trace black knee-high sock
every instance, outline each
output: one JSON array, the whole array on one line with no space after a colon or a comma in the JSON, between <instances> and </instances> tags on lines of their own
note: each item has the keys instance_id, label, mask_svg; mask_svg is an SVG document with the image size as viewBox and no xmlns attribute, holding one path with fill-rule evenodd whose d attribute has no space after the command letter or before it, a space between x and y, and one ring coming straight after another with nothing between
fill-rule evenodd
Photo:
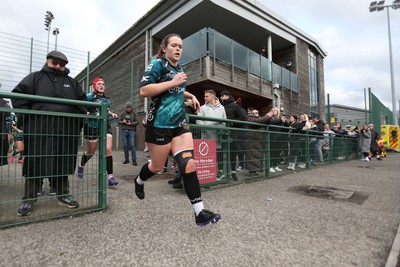
<instances>
[{"instance_id":1,"label":"black knee-high sock","mask_svg":"<svg viewBox=\"0 0 400 267\"><path fill-rule=\"evenodd\" d=\"M107 156L106 159L106 165L107 173L109 174L113 174L113 160L112 156Z\"/></svg>"},{"instance_id":2,"label":"black knee-high sock","mask_svg":"<svg viewBox=\"0 0 400 267\"><path fill-rule=\"evenodd\" d=\"M184 188L187 195L192 204L195 204L202 201L200 186L196 172L192 172L187 174L183 173L182 173Z\"/></svg>"},{"instance_id":3,"label":"black knee-high sock","mask_svg":"<svg viewBox=\"0 0 400 267\"><path fill-rule=\"evenodd\" d=\"M89 156L83 155L81 159L81 164L80 164L82 167L85 166L85 165L89 160L92 156Z\"/></svg>"},{"instance_id":4,"label":"black knee-high sock","mask_svg":"<svg viewBox=\"0 0 400 267\"><path fill-rule=\"evenodd\" d=\"M152 172L151 172L149 168L148 167L149 163L145 163L147 164L143 165L139 174L139 176L142 181L146 181L147 180L153 176L156 174Z\"/></svg>"}]
</instances>

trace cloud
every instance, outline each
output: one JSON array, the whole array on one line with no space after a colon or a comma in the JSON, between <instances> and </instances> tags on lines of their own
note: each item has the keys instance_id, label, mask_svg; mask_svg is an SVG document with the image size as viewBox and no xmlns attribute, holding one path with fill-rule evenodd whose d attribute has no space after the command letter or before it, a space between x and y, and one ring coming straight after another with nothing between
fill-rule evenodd
<instances>
[{"instance_id":1,"label":"cloud","mask_svg":"<svg viewBox=\"0 0 400 267\"><path fill-rule=\"evenodd\" d=\"M388 37L387 12L374 12L370 13L368 9L370 1L348 0L329 1L321 0L298 1L294 0L286 0L284 4L280 2L271 0L259 0L264 4L284 18L317 40L328 53L324 61L325 69L325 88L327 93L334 94L336 98L346 98L355 100L354 96L358 96L358 92L364 88L371 87L373 93L379 97L381 102L392 109L391 100L391 82L389 62L389 44ZM400 68L400 36L397 32L400 26L400 10L389 9L392 41L392 55L395 75L396 99L397 103L400 96L400 75L398 75Z\"/></svg>"},{"instance_id":2,"label":"cloud","mask_svg":"<svg viewBox=\"0 0 400 267\"><path fill-rule=\"evenodd\" d=\"M363 88L371 87L373 92L379 96L382 102L391 107L391 84L390 79L387 12L374 12L370 13L368 9L370 1L350 0L338 0L334 1L318 0L309 0L305 1L291 0L280 1L272 0L257 0L262 4L309 35L316 39L329 54L324 60L325 70L325 87L327 92L336 92L340 94L344 91L358 91ZM47 10L51 10L56 17L51 26L60 28L58 39L58 46L83 51L90 51L92 56L98 55L126 31L158 2L158 0L120 0L116 1L100 0L50 1L44 0L27 1L22 0L3 1L0 11L0 31L30 38L47 43L47 33L44 29L44 15ZM390 15L392 46L392 55L394 67L397 102L400 96L400 41L398 30L400 26L400 9L394 10L390 9ZM54 46L54 36L50 35L50 43Z\"/></svg>"}]
</instances>

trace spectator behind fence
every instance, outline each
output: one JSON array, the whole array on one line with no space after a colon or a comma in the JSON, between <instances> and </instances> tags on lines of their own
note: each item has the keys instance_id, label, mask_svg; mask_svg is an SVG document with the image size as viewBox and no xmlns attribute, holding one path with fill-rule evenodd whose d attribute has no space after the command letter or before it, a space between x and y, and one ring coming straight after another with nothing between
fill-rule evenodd
<instances>
[{"instance_id":1,"label":"spectator behind fence","mask_svg":"<svg viewBox=\"0 0 400 267\"><path fill-rule=\"evenodd\" d=\"M370 157L369 157L371 146L371 132L367 124L366 123L360 131L359 140L359 148L361 152L362 152L364 157L360 160L366 161L370 161Z\"/></svg>"},{"instance_id":2,"label":"spectator behind fence","mask_svg":"<svg viewBox=\"0 0 400 267\"><path fill-rule=\"evenodd\" d=\"M121 138L123 146L125 159L123 165L129 163L129 153L131 150L131 154L132 164L137 167L136 156L136 146L135 142L136 134L136 127L139 123L137 119L137 114L132 109L132 104L127 101L125 110L121 114L118 120L118 124L120 125L121 133Z\"/></svg>"},{"instance_id":3,"label":"spectator behind fence","mask_svg":"<svg viewBox=\"0 0 400 267\"><path fill-rule=\"evenodd\" d=\"M378 143L380 138L380 134L374 129L374 124L370 123L368 126L370 130L371 134L371 149L370 147L371 157L376 156L377 160L382 160L382 158L380 154L381 152L379 148Z\"/></svg>"},{"instance_id":4,"label":"spectator behind fence","mask_svg":"<svg viewBox=\"0 0 400 267\"><path fill-rule=\"evenodd\" d=\"M236 171L244 171L245 167L245 164L244 157L245 159L246 142L245 138L246 132L242 130L237 132L237 139L239 140L243 140L240 142L236 142L236 154L238 161L237 168L236 166ZM241 107L241 110L244 115L247 119L248 114L246 110L242 107L242 100L241 98L237 98L235 102L236 103ZM243 124L242 128L247 128L247 124Z\"/></svg>"},{"instance_id":5,"label":"spectator behind fence","mask_svg":"<svg viewBox=\"0 0 400 267\"><path fill-rule=\"evenodd\" d=\"M225 90L222 91L220 96L221 102L225 109L227 119L234 120L247 121L247 114L243 113L241 108L236 102L235 104L235 99L229 91ZM234 141L229 144L231 153L230 155L231 173L231 180L237 181L238 179L236 173L236 158L238 147L237 143L243 141L238 139L239 134L238 131L240 130L231 130L231 137ZM236 128L244 128L244 125L240 123L230 123L228 126ZM239 147L240 149L240 144Z\"/></svg>"},{"instance_id":6,"label":"spectator behind fence","mask_svg":"<svg viewBox=\"0 0 400 267\"><path fill-rule=\"evenodd\" d=\"M145 140L148 145L151 161L143 165L138 176L134 180L136 196L141 200L145 199L144 182L153 176L162 169L167 158L171 151L175 158L183 179L185 192L191 204L194 211L196 224L199 226L216 223L221 219L220 215L204 209L200 186L196 170L194 155L194 144L192 134L186 119L184 104L184 99L192 99L195 109L199 108L199 102L195 96L186 91L187 76L178 62L182 54L183 44L182 38L176 34L169 34L163 38L160 44L160 48L158 52L157 59L152 60L146 69L141 80L140 89L141 96L151 98L151 103L147 115L147 123L145 135Z\"/></svg>"},{"instance_id":7,"label":"spectator behind fence","mask_svg":"<svg viewBox=\"0 0 400 267\"><path fill-rule=\"evenodd\" d=\"M90 119L86 121L84 128L84 137L86 140L87 148L86 152L82 155L81 161L78 167L77 173L78 177L83 178L84 171L84 167L89 160L94 154L96 151L99 140L100 128L100 121L97 119ZM101 78L95 78L92 84L93 86L93 92L88 94L87 95L87 100L91 102L100 103L107 106L107 114L115 119L119 116L110 110L111 103L109 97L105 95L105 81ZM118 181L114 178L113 173L112 143L112 135L111 126L109 120L107 120L107 130L106 153L106 168L108 175L108 186L113 187L118 185ZM90 113L93 115L100 116L100 108L95 109L90 109Z\"/></svg>"},{"instance_id":8,"label":"spectator behind fence","mask_svg":"<svg viewBox=\"0 0 400 267\"><path fill-rule=\"evenodd\" d=\"M322 132L324 131L324 128L325 122L322 120L317 116L313 119L316 128L315 130L319 131L321 134L322 135L317 137L317 141L318 151L319 161L322 162L324 161L322 148L325 143Z\"/></svg>"},{"instance_id":9,"label":"spectator behind fence","mask_svg":"<svg viewBox=\"0 0 400 267\"><path fill-rule=\"evenodd\" d=\"M263 172L264 153L265 145L265 133L257 131L255 130L260 130L265 131L265 127L254 125L249 125L248 127L249 129L246 135L246 156L245 154L246 162L246 169L249 171L250 175L255 177L258 176L258 172ZM259 111L256 109L252 109L249 115L249 118L259 118Z\"/></svg>"},{"instance_id":10,"label":"spectator behind fence","mask_svg":"<svg viewBox=\"0 0 400 267\"><path fill-rule=\"evenodd\" d=\"M18 120L16 116L14 116L12 121L11 123L12 133L14 140L13 148L12 154L9 161L11 163L13 163L18 153L19 155L17 162L19 163L23 163L23 153L24 149L23 134L23 123L18 122Z\"/></svg>"},{"instance_id":11,"label":"spectator behind fence","mask_svg":"<svg viewBox=\"0 0 400 267\"><path fill-rule=\"evenodd\" d=\"M8 133L6 125L7 116L8 117L10 116L10 112L6 112L2 111L0 113L0 124L1 122L0 131L0 166L6 165L8 162L7 156L8 150ZM0 107L5 108L10 108L10 107L7 102L2 98L0 98Z\"/></svg>"},{"instance_id":12,"label":"spectator behind fence","mask_svg":"<svg viewBox=\"0 0 400 267\"><path fill-rule=\"evenodd\" d=\"M197 115L206 117L222 119L227 119L224 106L223 107L216 95L216 91L209 89L204 91L204 98L205 104L200 107L200 110ZM223 170L223 162L222 145L221 140L222 138L220 134L218 136L219 130L214 129L206 130L201 129L201 139L207 139L216 140L217 144L217 155L218 173L222 174ZM226 123L218 121L200 120L195 121L200 125L224 127Z\"/></svg>"},{"instance_id":13,"label":"spectator behind fence","mask_svg":"<svg viewBox=\"0 0 400 267\"><path fill-rule=\"evenodd\" d=\"M306 154L307 140L305 136L301 135L299 135L298 149L299 153L298 158L298 164L297 162L298 167L303 169L306 168L306 161L307 163ZM301 114L299 119L302 124L304 124L304 125L300 132L302 134L307 134L307 131L311 129L311 124L310 122L307 114Z\"/></svg>"},{"instance_id":14,"label":"spectator behind fence","mask_svg":"<svg viewBox=\"0 0 400 267\"><path fill-rule=\"evenodd\" d=\"M343 132L344 135L348 137L357 137L358 133L353 130L352 131L352 126L350 125L346 125L346 127L344 131Z\"/></svg>"},{"instance_id":15,"label":"spectator behind fence","mask_svg":"<svg viewBox=\"0 0 400 267\"><path fill-rule=\"evenodd\" d=\"M279 132L286 131L286 128L285 130L281 128L283 126L289 126L289 122L286 119L286 117L281 117L279 109L277 107L273 107L267 114L262 117L256 118L253 117L249 118L249 121L267 124L269 125L270 137L270 167L269 172L273 173L277 171L283 171L278 166L282 149L282 141L279 136ZM279 125L280 127L275 127Z\"/></svg>"},{"instance_id":16,"label":"spectator behind fence","mask_svg":"<svg viewBox=\"0 0 400 267\"><path fill-rule=\"evenodd\" d=\"M295 170L296 165L298 156L300 155L300 149L299 151L300 143L299 139L300 141L299 133L303 128L305 126L305 122L303 121L299 121L296 115L291 115L289 118L289 138L288 136L289 142L289 150L288 157L289 155L288 165L287 169L291 170Z\"/></svg>"},{"instance_id":17,"label":"spectator behind fence","mask_svg":"<svg viewBox=\"0 0 400 267\"><path fill-rule=\"evenodd\" d=\"M333 139L333 158L337 160L342 160L345 158L344 155L344 143L342 138L344 135L345 134L342 128L340 123L335 123L332 128L331 130L335 133L335 135Z\"/></svg>"},{"instance_id":18,"label":"spectator behind fence","mask_svg":"<svg viewBox=\"0 0 400 267\"><path fill-rule=\"evenodd\" d=\"M39 115L20 116L24 114L17 114L18 118L22 118L24 127L25 157L23 165L23 172L26 176L23 201L18 210L18 216L26 216L31 214L33 206L37 199L36 192L40 186L42 177L50 177L56 188L59 204L72 208L80 207L78 203L70 194L68 175L74 173L76 162L79 138L82 127L82 119L70 117ZM34 72L25 77L11 92L16 93L74 100L86 100L86 96L75 79L69 76L69 69L65 67L68 62L67 56L58 51L51 51L46 58L46 62L41 71ZM19 109L38 110L46 112L86 113L86 108L64 104L18 99L12 99L13 108Z\"/></svg>"},{"instance_id":19,"label":"spectator behind fence","mask_svg":"<svg viewBox=\"0 0 400 267\"><path fill-rule=\"evenodd\" d=\"M351 125L346 125L346 127L344 131L344 136L349 138L350 139L349 142L349 148L351 152L351 153L348 154L349 157L354 158L358 156L358 140L357 140L359 133L353 130Z\"/></svg>"},{"instance_id":20,"label":"spectator behind fence","mask_svg":"<svg viewBox=\"0 0 400 267\"><path fill-rule=\"evenodd\" d=\"M310 160L310 164L313 165L317 165L316 162L318 159L318 141L317 136L319 139L319 130L316 124L315 123L314 119L310 119L311 128L310 128L308 133L309 137L309 142Z\"/></svg>"},{"instance_id":21,"label":"spectator behind fence","mask_svg":"<svg viewBox=\"0 0 400 267\"><path fill-rule=\"evenodd\" d=\"M324 155L327 155L324 158L324 160L328 158L330 149L330 139L335 136L335 133L330 129L330 125L329 124L325 124L324 127L323 135L324 137L324 143L322 147L322 151Z\"/></svg>"}]
</instances>

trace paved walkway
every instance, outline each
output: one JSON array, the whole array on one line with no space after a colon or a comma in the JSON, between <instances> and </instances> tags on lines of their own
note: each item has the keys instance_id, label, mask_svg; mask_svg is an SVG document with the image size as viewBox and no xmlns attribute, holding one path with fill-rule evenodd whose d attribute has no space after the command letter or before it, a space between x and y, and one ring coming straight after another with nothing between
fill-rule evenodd
<instances>
[{"instance_id":1,"label":"paved walkway","mask_svg":"<svg viewBox=\"0 0 400 267\"><path fill-rule=\"evenodd\" d=\"M122 151L114 151L115 173L120 182L117 188L108 190L108 210L78 217L56 220L0 230L0 266L221 266L385 266L389 256L388 266L395 266L399 248L398 238L394 243L400 219L400 154L391 154L382 161L365 162L356 160L316 168L279 177L203 192L205 207L222 214L222 220L219 224L200 228L195 226L192 209L185 195L167 184L167 180L173 177L172 172L154 177L145 184L146 198L142 202L133 195L132 175L138 173L140 166L122 165ZM147 161L146 153L138 152L138 161L140 165ZM329 189L335 188L343 191L330 191L335 197L328 198L329 191L320 191L324 188ZM393 252L389 255L394 242Z\"/></svg>"}]
</instances>

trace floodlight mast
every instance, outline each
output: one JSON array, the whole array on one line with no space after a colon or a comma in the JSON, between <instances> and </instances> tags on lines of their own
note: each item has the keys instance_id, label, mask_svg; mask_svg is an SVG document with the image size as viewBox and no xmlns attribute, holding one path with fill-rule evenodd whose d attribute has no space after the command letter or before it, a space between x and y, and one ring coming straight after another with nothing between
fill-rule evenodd
<instances>
[{"instance_id":1,"label":"floodlight mast","mask_svg":"<svg viewBox=\"0 0 400 267\"><path fill-rule=\"evenodd\" d=\"M380 2L375 1L371 2L369 7L369 11L371 12L378 11L382 11L385 7L387 10L388 34L389 44L389 58L390 64L391 86L392 106L393 124L398 126L397 115L396 103L395 90L394 74L393 65L392 48L391 37L391 33L390 22L389 7L393 8L395 10L399 8L400 8L400 0L395 0L392 4L388 5L384 5L384 0L378 1Z\"/></svg>"},{"instance_id":2,"label":"floodlight mast","mask_svg":"<svg viewBox=\"0 0 400 267\"><path fill-rule=\"evenodd\" d=\"M49 41L51 28L51 24L52 20L56 19L55 18L51 11L46 11L45 17L45 21L44 25L46 26L45 30L48 31L47 49L47 53L49 53Z\"/></svg>"}]
</instances>

